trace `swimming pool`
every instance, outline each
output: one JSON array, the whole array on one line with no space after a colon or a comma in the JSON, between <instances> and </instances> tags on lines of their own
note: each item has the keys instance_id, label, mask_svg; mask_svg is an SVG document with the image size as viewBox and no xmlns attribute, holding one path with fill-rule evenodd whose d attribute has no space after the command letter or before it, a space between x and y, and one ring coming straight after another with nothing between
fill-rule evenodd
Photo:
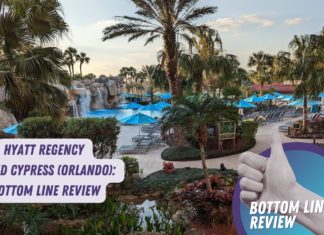
<instances>
[{"instance_id":1,"label":"swimming pool","mask_svg":"<svg viewBox=\"0 0 324 235\"><path fill-rule=\"evenodd\" d=\"M100 110L96 110L87 112L83 117L88 118L115 118L118 120L128 117L135 114L139 112L152 117L157 118L161 118L162 116L162 112L158 112L154 111L153 112L149 111L143 111L145 110L140 111L129 109L102 109Z\"/></svg>"}]
</instances>

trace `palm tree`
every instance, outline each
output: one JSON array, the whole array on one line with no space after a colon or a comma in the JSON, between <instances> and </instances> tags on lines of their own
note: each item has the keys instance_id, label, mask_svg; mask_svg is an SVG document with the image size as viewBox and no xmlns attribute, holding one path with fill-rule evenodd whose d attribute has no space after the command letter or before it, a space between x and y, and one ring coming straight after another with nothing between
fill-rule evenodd
<instances>
[{"instance_id":1,"label":"palm tree","mask_svg":"<svg viewBox=\"0 0 324 235\"><path fill-rule=\"evenodd\" d=\"M179 71L187 80L187 85L188 91L192 91L192 86L194 86L195 93L198 94L202 92L203 88L203 84L204 72L206 69L206 61L201 58L199 54L182 54L179 58Z\"/></svg>"},{"instance_id":2,"label":"palm tree","mask_svg":"<svg viewBox=\"0 0 324 235\"><path fill-rule=\"evenodd\" d=\"M123 79L123 81L125 84L126 90L128 86L128 78L127 80L128 74L128 68L126 67L122 67L120 70L119 76ZM128 90L127 92L129 92Z\"/></svg>"},{"instance_id":3,"label":"palm tree","mask_svg":"<svg viewBox=\"0 0 324 235\"><path fill-rule=\"evenodd\" d=\"M254 53L249 57L248 66L249 67L255 67L255 72L252 77L254 80L260 84L260 95L263 95L263 87L265 82L270 81L271 78L270 73L271 67L272 69L273 58L271 55L267 54L262 51L258 51L260 52Z\"/></svg>"},{"instance_id":4,"label":"palm tree","mask_svg":"<svg viewBox=\"0 0 324 235\"><path fill-rule=\"evenodd\" d=\"M234 59L238 63L237 57L230 55L222 55L222 42L220 37L218 33L211 29L207 29L203 30L199 30L196 37L193 38L193 42L190 54L181 53L179 56L179 70L182 75L187 78L187 85L189 90L191 90L194 84L196 94L202 93L204 84L204 80L211 81L214 77L219 86L219 77L224 76L228 77L234 72L236 68L234 63ZM197 51L193 53L193 51Z\"/></svg>"},{"instance_id":5,"label":"palm tree","mask_svg":"<svg viewBox=\"0 0 324 235\"><path fill-rule=\"evenodd\" d=\"M64 53L65 59L65 63L68 67L70 74L71 78L72 77L75 75L74 66L76 62L77 58L77 49L76 49L72 47L68 47L65 51Z\"/></svg>"},{"instance_id":6,"label":"palm tree","mask_svg":"<svg viewBox=\"0 0 324 235\"><path fill-rule=\"evenodd\" d=\"M320 66L324 58L323 36L315 35L304 35L300 36L295 36L289 45L293 51L296 62L294 72L296 79L300 81L300 84L296 87L295 94L296 98L303 98L303 131L307 133L308 111L308 96L316 96L322 91L324 86L323 82L324 76L324 70L323 66Z\"/></svg>"},{"instance_id":7,"label":"palm tree","mask_svg":"<svg viewBox=\"0 0 324 235\"><path fill-rule=\"evenodd\" d=\"M209 125L213 126L218 122L225 120L237 120L238 116L237 110L226 106L223 101L217 98L206 95L194 95L179 100L167 111L162 120L162 126L163 130L167 130L175 126L181 126L182 129L192 137L193 137L198 141L200 150L200 155L203 169L208 191L211 192L212 190L211 184L209 178L207 166L206 161L206 150L205 150L208 138L208 133L207 129Z\"/></svg>"},{"instance_id":8,"label":"palm tree","mask_svg":"<svg viewBox=\"0 0 324 235\"><path fill-rule=\"evenodd\" d=\"M137 72L135 68L133 67L129 67L127 70L127 74L130 80L130 83L132 94L134 94L134 80L135 82Z\"/></svg>"},{"instance_id":9,"label":"palm tree","mask_svg":"<svg viewBox=\"0 0 324 235\"><path fill-rule=\"evenodd\" d=\"M87 57L86 53L82 52L80 54L76 55L76 61L79 61L80 63L80 74L82 78L82 67L84 63L88 64L90 62L90 58L88 57Z\"/></svg>"},{"instance_id":10,"label":"palm tree","mask_svg":"<svg viewBox=\"0 0 324 235\"><path fill-rule=\"evenodd\" d=\"M146 80L148 80L150 84L150 87L151 101L153 101L153 96L154 90L165 91L169 90L169 85L166 72L165 71L161 65L151 65L149 66L144 66L140 72Z\"/></svg>"},{"instance_id":11,"label":"palm tree","mask_svg":"<svg viewBox=\"0 0 324 235\"><path fill-rule=\"evenodd\" d=\"M189 35L203 29L207 29L209 27L205 25L197 25L193 23L204 16L215 13L217 9L216 7L197 7L199 0L166 0L162 1L158 0L131 0L137 7L136 17L130 16L123 16L117 17L121 22L104 29L103 41L123 36L128 36L130 41L143 37L147 37L145 45L151 43L156 39L161 38L163 41L163 48L165 55L165 63L163 64L171 84L170 89L175 99L181 94L181 84L177 75L177 64L178 60L177 55L177 48L178 40L182 39L186 41L190 44L192 43L192 37Z\"/></svg>"},{"instance_id":12,"label":"palm tree","mask_svg":"<svg viewBox=\"0 0 324 235\"><path fill-rule=\"evenodd\" d=\"M291 58L291 54L288 52L284 51L280 51L274 58L273 65L273 71L274 79L278 81L291 81L293 85L294 86L295 86L295 82L294 77L292 72L293 68L293 61Z\"/></svg>"},{"instance_id":13,"label":"palm tree","mask_svg":"<svg viewBox=\"0 0 324 235\"><path fill-rule=\"evenodd\" d=\"M27 116L30 111L36 111L54 116L59 115L67 101L66 93L57 87L60 84L68 85L67 74L63 69L63 53L55 47L42 47L42 45L49 45L68 32L68 27L61 16L62 12L61 4L56 0L42 0L44 1L33 0L29 1L17 0L15 1L0 1L0 42L1 46L0 51L0 86L3 86L5 90L5 103L12 111L18 120Z\"/></svg>"},{"instance_id":14,"label":"palm tree","mask_svg":"<svg viewBox=\"0 0 324 235\"><path fill-rule=\"evenodd\" d=\"M218 55L222 53L223 51L223 45L222 40L218 32L212 29L207 28L207 29L198 30L194 37L193 38L192 48L190 48L191 51L196 50L197 52L204 61L214 55Z\"/></svg>"}]
</instances>

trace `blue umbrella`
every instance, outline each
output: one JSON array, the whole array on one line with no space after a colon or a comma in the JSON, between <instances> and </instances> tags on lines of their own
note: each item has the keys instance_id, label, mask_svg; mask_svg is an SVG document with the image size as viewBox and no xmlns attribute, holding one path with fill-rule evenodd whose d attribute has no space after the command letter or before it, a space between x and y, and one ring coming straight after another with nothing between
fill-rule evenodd
<instances>
[{"instance_id":1,"label":"blue umbrella","mask_svg":"<svg viewBox=\"0 0 324 235\"><path fill-rule=\"evenodd\" d=\"M7 134L16 135L18 134L18 126L21 124L16 124L14 125L13 125L3 129L3 132Z\"/></svg>"},{"instance_id":2,"label":"blue umbrella","mask_svg":"<svg viewBox=\"0 0 324 235\"><path fill-rule=\"evenodd\" d=\"M250 103L258 103L266 101L261 97L253 96L252 96L248 98L243 100L244 101Z\"/></svg>"},{"instance_id":3,"label":"blue umbrella","mask_svg":"<svg viewBox=\"0 0 324 235\"><path fill-rule=\"evenodd\" d=\"M234 105L238 108L244 109L251 108L256 108L257 106L253 104L246 102L242 100L236 105Z\"/></svg>"},{"instance_id":4,"label":"blue umbrella","mask_svg":"<svg viewBox=\"0 0 324 235\"><path fill-rule=\"evenodd\" d=\"M143 106L137 103L131 102L133 103L130 103L126 105L123 106L124 109L138 109L143 108Z\"/></svg>"},{"instance_id":5,"label":"blue umbrella","mask_svg":"<svg viewBox=\"0 0 324 235\"><path fill-rule=\"evenodd\" d=\"M276 97L278 98L276 99L283 99L289 96L287 95L281 95Z\"/></svg>"},{"instance_id":6,"label":"blue umbrella","mask_svg":"<svg viewBox=\"0 0 324 235\"><path fill-rule=\"evenodd\" d=\"M267 94L261 97L261 98L265 100L274 100L278 98L270 94Z\"/></svg>"},{"instance_id":7,"label":"blue umbrella","mask_svg":"<svg viewBox=\"0 0 324 235\"><path fill-rule=\"evenodd\" d=\"M164 102L161 102L154 104L160 111L164 109L164 108L171 107L171 104Z\"/></svg>"},{"instance_id":8,"label":"blue umbrella","mask_svg":"<svg viewBox=\"0 0 324 235\"><path fill-rule=\"evenodd\" d=\"M145 106L141 108L140 107L140 111L152 111L150 112L156 111L157 112L161 110L156 106L154 104L150 104Z\"/></svg>"},{"instance_id":9,"label":"blue umbrella","mask_svg":"<svg viewBox=\"0 0 324 235\"><path fill-rule=\"evenodd\" d=\"M153 104L148 104L150 105L147 105L141 108L140 111L150 111L151 113L151 117L153 116L153 112L160 112L161 110Z\"/></svg>"},{"instance_id":10,"label":"blue umbrella","mask_svg":"<svg viewBox=\"0 0 324 235\"><path fill-rule=\"evenodd\" d=\"M283 95L284 94L282 94L279 92L273 92L272 94L277 97L279 97Z\"/></svg>"},{"instance_id":11,"label":"blue umbrella","mask_svg":"<svg viewBox=\"0 0 324 235\"><path fill-rule=\"evenodd\" d=\"M304 104L304 100L300 99L298 100L297 100L288 104L289 106L302 107ZM318 101L312 101L311 100L307 101L308 108L309 107L316 105L320 105L320 102Z\"/></svg>"},{"instance_id":12,"label":"blue umbrella","mask_svg":"<svg viewBox=\"0 0 324 235\"><path fill-rule=\"evenodd\" d=\"M157 120L151 117L141 113L138 113L131 116L121 119L120 122L125 124L132 125L139 125L148 124L152 124L157 122Z\"/></svg>"},{"instance_id":13,"label":"blue umbrella","mask_svg":"<svg viewBox=\"0 0 324 235\"><path fill-rule=\"evenodd\" d=\"M294 100L294 96L292 95L287 95L285 96L283 96L285 97L281 99L284 101L293 101Z\"/></svg>"},{"instance_id":14,"label":"blue umbrella","mask_svg":"<svg viewBox=\"0 0 324 235\"><path fill-rule=\"evenodd\" d=\"M160 98L164 100L168 100L172 99L172 94L170 93L164 93L160 95Z\"/></svg>"},{"instance_id":15,"label":"blue umbrella","mask_svg":"<svg viewBox=\"0 0 324 235\"><path fill-rule=\"evenodd\" d=\"M157 122L157 120L151 117L141 113L137 113L137 114L121 119L120 122L125 124L132 125L138 125L139 127L139 135L140 133L140 125L148 124L152 124Z\"/></svg>"},{"instance_id":16,"label":"blue umbrella","mask_svg":"<svg viewBox=\"0 0 324 235\"><path fill-rule=\"evenodd\" d=\"M324 98L324 93L320 93L318 97L320 98Z\"/></svg>"}]
</instances>

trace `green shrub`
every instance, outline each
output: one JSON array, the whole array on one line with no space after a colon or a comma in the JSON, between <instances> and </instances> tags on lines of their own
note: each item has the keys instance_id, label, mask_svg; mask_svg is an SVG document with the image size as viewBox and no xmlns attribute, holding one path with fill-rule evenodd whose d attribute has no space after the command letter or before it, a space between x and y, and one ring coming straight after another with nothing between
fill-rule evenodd
<instances>
[{"instance_id":1,"label":"green shrub","mask_svg":"<svg viewBox=\"0 0 324 235\"><path fill-rule=\"evenodd\" d=\"M125 167L126 177L136 173L139 173L139 164L136 158L131 157L127 156L121 158L124 162L125 163Z\"/></svg>"},{"instance_id":2,"label":"green shrub","mask_svg":"<svg viewBox=\"0 0 324 235\"><path fill-rule=\"evenodd\" d=\"M200 151L197 149L193 147L171 147L169 148L164 150L161 155L162 159L168 161L186 161L201 160L200 155ZM244 145L237 149L228 149L221 152L217 151L206 151L207 157L209 159L218 158L236 154L244 152L250 149L255 146L256 142L254 138L249 137L244 140Z\"/></svg>"},{"instance_id":3,"label":"green shrub","mask_svg":"<svg viewBox=\"0 0 324 235\"><path fill-rule=\"evenodd\" d=\"M112 118L99 119L93 118L79 118L81 119L72 118L65 121L62 132L63 138L85 138L89 139L93 142L94 152L95 157L101 159L107 157L111 157L117 148L117 138L120 131L118 124L116 119Z\"/></svg>"},{"instance_id":4,"label":"green shrub","mask_svg":"<svg viewBox=\"0 0 324 235\"><path fill-rule=\"evenodd\" d=\"M62 225L60 229L60 234L65 235L86 235L93 234L110 235L137 234L137 232L149 232L164 232L160 234L169 234L180 235L182 234L180 225L173 223L171 219L171 213L163 208L158 206L151 207L152 216L145 216L136 206L124 204L113 198L107 198L104 203L91 206L92 210L91 214L86 213L87 220L82 226L73 227L66 225Z\"/></svg>"},{"instance_id":5,"label":"green shrub","mask_svg":"<svg viewBox=\"0 0 324 235\"><path fill-rule=\"evenodd\" d=\"M32 117L24 120L22 124L18 128L18 134L20 137L27 138L60 138L62 137L61 130L62 127L58 124L53 121L50 117Z\"/></svg>"},{"instance_id":6,"label":"green shrub","mask_svg":"<svg viewBox=\"0 0 324 235\"><path fill-rule=\"evenodd\" d=\"M69 138L90 139L93 143L94 151L94 155L98 158L111 157L117 148L117 139L120 129L116 119L109 118L103 119L88 118L76 119L69 119L65 120L63 124L59 124L55 122L49 117L34 117L25 119L22 124L18 129L19 136L25 138Z\"/></svg>"},{"instance_id":7,"label":"green shrub","mask_svg":"<svg viewBox=\"0 0 324 235\"><path fill-rule=\"evenodd\" d=\"M142 179L133 185L133 194L143 194L143 192L159 191L163 192L167 192L171 191L175 188L181 184L186 183L190 183L204 178L204 173L202 169L195 168L191 168L187 167L188 168L180 168L175 170L174 174L164 174L163 170L155 172L148 176ZM235 182L238 176L237 171L232 170L228 170L222 171L218 169L208 169L208 173L211 175L220 175L227 181Z\"/></svg>"},{"instance_id":8,"label":"green shrub","mask_svg":"<svg viewBox=\"0 0 324 235\"><path fill-rule=\"evenodd\" d=\"M198 149L191 147L187 147L182 146L178 147L171 147L166 149L162 152L161 156L163 160L172 161L182 161L199 160L200 158L200 152Z\"/></svg>"},{"instance_id":9,"label":"green shrub","mask_svg":"<svg viewBox=\"0 0 324 235\"><path fill-rule=\"evenodd\" d=\"M254 121L243 121L241 127L241 133L240 133L242 138L255 138L256 136L257 131L258 127L258 123Z\"/></svg>"}]
</instances>

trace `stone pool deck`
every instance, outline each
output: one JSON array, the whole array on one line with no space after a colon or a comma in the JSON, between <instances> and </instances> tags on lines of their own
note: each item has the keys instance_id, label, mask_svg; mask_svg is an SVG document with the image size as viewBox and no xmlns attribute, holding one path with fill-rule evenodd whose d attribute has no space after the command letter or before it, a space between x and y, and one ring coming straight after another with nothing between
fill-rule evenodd
<instances>
[{"instance_id":1,"label":"stone pool deck","mask_svg":"<svg viewBox=\"0 0 324 235\"><path fill-rule=\"evenodd\" d=\"M167 147L161 147L159 148L150 150L147 154L143 155L130 155L133 157L137 158L139 162L140 168L143 169L143 176L146 176L154 172L158 171L162 169L163 160L161 158L161 152ZM284 121L259 127L256 137L257 142L254 148L248 151L259 153L270 147L270 143L271 135L273 130L278 131L278 127L288 121ZM231 169L237 169L239 163L238 159L240 154L214 159L207 159L207 166L210 168L219 168L221 163L225 164L226 168ZM127 145L132 144L132 137L138 135L138 127L134 126L122 126L118 141L118 147L122 145ZM188 161L186 162L174 162L176 168L192 167L193 168L201 168L201 161ZM288 138L283 134L281 133L282 143L297 142L312 143L312 139L292 139ZM317 140L317 142L323 142L323 140ZM115 157L122 157L122 155L118 155Z\"/></svg>"}]
</instances>

